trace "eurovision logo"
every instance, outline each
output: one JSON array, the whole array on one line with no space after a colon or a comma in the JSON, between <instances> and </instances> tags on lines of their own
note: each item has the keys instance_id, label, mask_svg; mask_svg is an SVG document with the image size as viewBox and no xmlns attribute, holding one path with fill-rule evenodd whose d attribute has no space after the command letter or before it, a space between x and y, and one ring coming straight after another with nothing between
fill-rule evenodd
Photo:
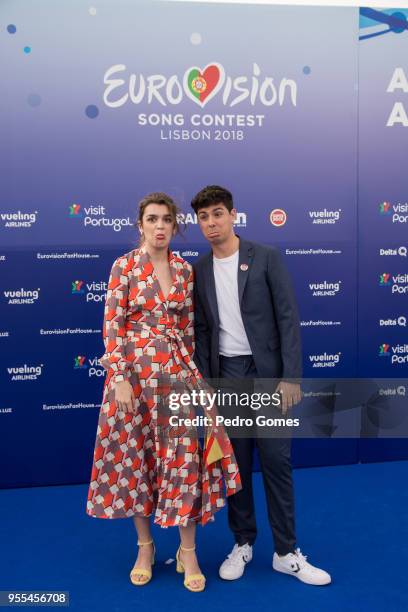
<instances>
[{"instance_id":1,"label":"eurovision logo","mask_svg":"<svg viewBox=\"0 0 408 612\"><path fill-rule=\"evenodd\" d=\"M233 107L247 100L253 106L258 103L264 106L271 106L277 103L281 106L285 104L287 97L292 105L296 107L297 97L297 84L295 80L284 77L280 79L269 76L262 76L260 66L254 62L252 66L252 74L232 77L227 74L222 64L218 62L211 62L202 68L195 66L186 69L181 79L176 73L169 76L161 74L146 75L133 73L126 75L127 68L125 64L115 64L108 68L104 75L104 83L106 87L103 97L105 105L111 108L121 107L129 101L136 105L143 103L151 104L155 102L163 106L169 105L174 107L182 102L185 95L196 104L202 108L219 94L223 105Z\"/></svg>"},{"instance_id":2,"label":"eurovision logo","mask_svg":"<svg viewBox=\"0 0 408 612\"><path fill-rule=\"evenodd\" d=\"M379 214L384 217L388 217L392 219L392 223L408 223L408 202L402 203L393 204L390 202L381 202L379 205Z\"/></svg>"},{"instance_id":3,"label":"eurovision logo","mask_svg":"<svg viewBox=\"0 0 408 612\"><path fill-rule=\"evenodd\" d=\"M117 109L128 103L142 106L143 111L136 114L135 124L141 127L156 128L161 140L190 141L243 141L248 131L264 127L265 116L262 112L264 108L289 106L297 107L297 84L295 80L284 77L280 78L262 74L260 65L252 63L252 73L235 76L228 75L220 62L212 62L203 67L195 66L188 67L181 76L176 75L129 73L125 64L115 64L108 68L104 75L105 90L103 95L104 104L111 109ZM200 107L200 112L213 100L217 103L217 112L183 113L185 98ZM251 108L251 113L233 113L230 109L237 108L242 102ZM163 112L158 112L158 107L166 107ZM149 105L155 105L151 113Z\"/></svg>"}]
</instances>

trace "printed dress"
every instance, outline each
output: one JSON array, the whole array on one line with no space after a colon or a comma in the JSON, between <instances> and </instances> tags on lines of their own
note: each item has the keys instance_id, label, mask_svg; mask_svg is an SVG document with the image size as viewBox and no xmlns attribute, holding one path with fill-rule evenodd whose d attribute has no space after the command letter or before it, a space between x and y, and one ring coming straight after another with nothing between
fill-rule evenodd
<instances>
[{"instance_id":1,"label":"printed dress","mask_svg":"<svg viewBox=\"0 0 408 612\"><path fill-rule=\"evenodd\" d=\"M89 515L100 518L154 517L154 522L162 526L185 526L191 520L204 524L213 519L214 513L225 505L225 497L241 490L241 483L237 463L228 437L223 428L213 427L206 433L207 445L203 452L196 428L169 427L168 392L175 389L196 389L205 385L192 359L194 350L193 273L189 263L169 252L169 262L173 283L168 297L163 295L147 250L143 246L117 259L112 267L105 306L104 329L105 352L100 361L107 372L97 430L93 463L86 510ZM115 404L114 384L128 379L134 391L135 411L128 413L118 409ZM208 449L214 442L220 452L208 460ZM194 411L188 408L187 414L194 417Z\"/></svg>"}]
</instances>

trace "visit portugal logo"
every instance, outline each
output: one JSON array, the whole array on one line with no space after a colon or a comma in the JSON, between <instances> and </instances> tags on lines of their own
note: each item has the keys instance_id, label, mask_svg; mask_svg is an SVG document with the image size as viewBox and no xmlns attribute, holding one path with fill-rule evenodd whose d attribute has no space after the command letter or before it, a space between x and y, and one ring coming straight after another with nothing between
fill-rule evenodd
<instances>
[{"instance_id":1,"label":"visit portugal logo","mask_svg":"<svg viewBox=\"0 0 408 612\"><path fill-rule=\"evenodd\" d=\"M75 357L74 358L74 369L86 369L87 367L86 362L85 364L86 358L86 356L83 356L79 355Z\"/></svg>"},{"instance_id":2,"label":"visit portugal logo","mask_svg":"<svg viewBox=\"0 0 408 612\"><path fill-rule=\"evenodd\" d=\"M78 204L74 204L76 203L69 205L69 217L79 218L81 215L80 208L82 207Z\"/></svg>"}]
</instances>

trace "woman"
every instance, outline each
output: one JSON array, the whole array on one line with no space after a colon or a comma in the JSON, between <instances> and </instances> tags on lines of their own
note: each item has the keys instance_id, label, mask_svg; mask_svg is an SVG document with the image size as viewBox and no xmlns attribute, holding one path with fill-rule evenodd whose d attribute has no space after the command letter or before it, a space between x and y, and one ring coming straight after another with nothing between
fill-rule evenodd
<instances>
[{"instance_id":1,"label":"woman","mask_svg":"<svg viewBox=\"0 0 408 612\"><path fill-rule=\"evenodd\" d=\"M238 468L229 439L223 429L213 428L208 434L206 454L201 450L196 430L169 428L166 396L174 387L191 389L204 384L192 359L194 350L192 293L193 287L193 274L191 265L168 250L170 240L178 232L177 207L171 198L163 193L152 193L139 203L138 225L141 236L141 246L116 260L111 271L105 308L104 329L105 355L100 359L107 372L97 432L93 466L86 513L99 518L133 518L138 537L139 554L130 575L132 583L139 586L147 584L151 580L155 551L150 530L150 516L162 527L179 526L181 543L177 555L177 571L185 573L185 587L193 591L203 591L206 580L200 570L195 552L195 529L197 523L206 524L225 503L222 482L224 476L227 495L238 492L241 486ZM216 446L219 452L209 458L210 446Z\"/></svg>"}]
</instances>

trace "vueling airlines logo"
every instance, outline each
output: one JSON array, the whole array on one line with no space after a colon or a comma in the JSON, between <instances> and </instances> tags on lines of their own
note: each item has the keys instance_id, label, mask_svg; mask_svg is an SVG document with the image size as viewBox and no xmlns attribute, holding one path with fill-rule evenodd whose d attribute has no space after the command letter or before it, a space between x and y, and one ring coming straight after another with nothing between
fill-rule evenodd
<instances>
[{"instance_id":1,"label":"vueling airlines logo","mask_svg":"<svg viewBox=\"0 0 408 612\"><path fill-rule=\"evenodd\" d=\"M8 367L7 371L12 381L37 380L42 374L44 365L42 364L34 366L26 364L22 366L18 366Z\"/></svg>"},{"instance_id":2,"label":"vueling airlines logo","mask_svg":"<svg viewBox=\"0 0 408 612\"><path fill-rule=\"evenodd\" d=\"M313 368L326 368L331 367L329 368L335 367L340 364L341 356L341 352L330 354L326 352L322 354L309 354L309 360Z\"/></svg>"},{"instance_id":3,"label":"vueling airlines logo","mask_svg":"<svg viewBox=\"0 0 408 612\"><path fill-rule=\"evenodd\" d=\"M335 296L340 292L341 288L342 281L340 280L336 282L330 282L326 281L320 282L315 282L309 283L309 288L312 293L313 297L318 297Z\"/></svg>"},{"instance_id":4,"label":"vueling airlines logo","mask_svg":"<svg viewBox=\"0 0 408 612\"><path fill-rule=\"evenodd\" d=\"M27 289L21 288L17 290L7 290L3 292L8 304L14 304L12 305L21 304L32 304L36 303L39 298L40 294L40 288L32 290L33 289Z\"/></svg>"},{"instance_id":5,"label":"vueling airlines logo","mask_svg":"<svg viewBox=\"0 0 408 612\"><path fill-rule=\"evenodd\" d=\"M19 210L18 211L6 212L0 213L0 223L4 223L4 227L9 228L29 228L36 223L37 219L38 211L30 212L23 212Z\"/></svg>"}]
</instances>

